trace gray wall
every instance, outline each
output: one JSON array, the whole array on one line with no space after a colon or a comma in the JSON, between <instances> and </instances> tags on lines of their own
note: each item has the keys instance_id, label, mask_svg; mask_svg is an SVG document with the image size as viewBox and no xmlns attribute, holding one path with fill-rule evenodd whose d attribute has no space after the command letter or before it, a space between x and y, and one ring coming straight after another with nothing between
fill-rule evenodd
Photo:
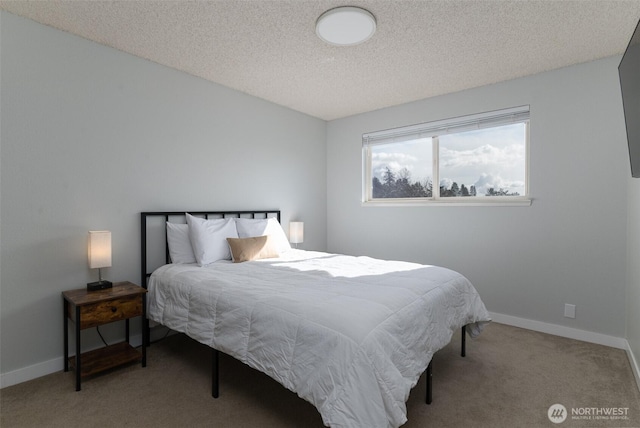
<instances>
[{"instance_id":1,"label":"gray wall","mask_svg":"<svg viewBox=\"0 0 640 428\"><path fill-rule=\"evenodd\" d=\"M627 292L626 301L626 337L635 362L636 367L640 367L640 263L637 262L640 260L640 179L634 178L629 178L629 206L628 229L628 254L627 258L628 264ZM640 387L640 377L637 380ZM639 376L640 372L635 374Z\"/></svg>"},{"instance_id":2,"label":"gray wall","mask_svg":"<svg viewBox=\"0 0 640 428\"><path fill-rule=\"evenodd\" d=\"M466 275L479 291L489 311L619 337L625 337L625 320L627 197L626 183L630 174L617 69L620 57L598 61L493 85L420 101L330 122L327 127L328 251L407 260L450 267ZM361 135L366 132L526 104L531 108L530 187L533 204L529 207L362 207L361 202ZM563 317L565 303L576 304L576 319Z\"/></svg>"},{"instance_id":3,"label":"gray wall","mask_svg":"<svg viewBox=\"0 0 640 428\"><path fill-rule=\"evenodd\" d=\"M111 229L113 237L113 267L102 271L107 279L139 281L139 212L144 210L219 209L282 209L285 231L290 219L305 221L305 242L301 248L326 249L326 207L325 122L1 11L1 166L0 258L1 368L2 374L51 360L62 362L62 290L82 287L98 275L87 267L87 230ZM123 334L121 326L106 331L110 337ZM87 343L97 343L92 330L85 333Z\"/></svg>"}]
</instances>

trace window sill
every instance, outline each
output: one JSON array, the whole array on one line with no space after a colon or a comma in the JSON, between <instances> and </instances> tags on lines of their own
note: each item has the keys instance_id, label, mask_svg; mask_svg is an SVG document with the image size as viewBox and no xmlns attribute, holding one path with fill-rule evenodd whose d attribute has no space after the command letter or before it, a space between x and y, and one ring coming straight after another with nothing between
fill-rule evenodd
<instances>
[{"instance_id":1,"label":"window sill","mask_svg":"<svg viewBox=\"0 0 640 428\"><path fill-rule=\"evenodd\" d=\"M520 197L518 198L490 198L482 198L482 200L477 200L470 201L465 198L458 198L431 200L409 199L389 199L369 201L363 201L361 206L368 207L388 207L411 206L439 206L443 207L462 206L498 206L503 207L530 206L532 203L532 198Z\"/></svg>"}]
</instances>

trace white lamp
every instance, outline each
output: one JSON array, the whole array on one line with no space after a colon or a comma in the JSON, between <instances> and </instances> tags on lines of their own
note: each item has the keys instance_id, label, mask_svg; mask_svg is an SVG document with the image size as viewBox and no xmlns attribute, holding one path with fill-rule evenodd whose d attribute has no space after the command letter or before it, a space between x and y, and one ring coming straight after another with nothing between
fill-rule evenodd
<instances>
[{"instance_id":1,"label":"white lamp","mask_svg":"<svg viewBox=\"0 0 640 428\"><path fill-rule=\"evenodd\" d=\"M370 12L364 9L356 7L339 7L329 10L322 14L318 19L316 23L316 33L320 39L330 44L338 46L350 46L362 43L372 37L376 30L376 19Z\"/></svg>"},{"instance_id":2,"label":"white lamp","mask_svg":"<svg viewBox=\"0 0 640 428\"><path fill-rule=\"evenodd\" d=\"M87 283L87 290L92 291L104 289L112 287L112 283L102 279L101 268L112 266L111 249L111 231L89 231L88 246L88 253L89 267L92 269L98 268L99 278L98 282Z\"/></svg>"},{"instance_id":3,"label":"white lamp","mask_svg":"<svg viewBox=\"0 0 640 428\"><path fill-rule=\"evenodd\" d=\"M290 242L294 244L302 243L304 238L304 222L290 222L289 232L290 238Z\"/></svg>"}]
</instances>

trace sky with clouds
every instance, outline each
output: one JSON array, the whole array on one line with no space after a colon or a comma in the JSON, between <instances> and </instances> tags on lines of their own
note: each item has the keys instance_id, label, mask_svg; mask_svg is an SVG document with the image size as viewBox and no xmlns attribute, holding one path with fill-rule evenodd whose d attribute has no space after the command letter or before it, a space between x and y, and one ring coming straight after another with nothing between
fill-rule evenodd
<instances>
[{"instance_id":1,"label":"sky with clouds","mask_svg":"<svg viewBox=\"0 0 640 428\"><path fill-rule=\"evenodd\" d=\"M526 163L525 128L523 122L494 128L482 129L461 133L439 136L440 170L440 184L449 188L454 181L459 185L476 186L478 196L483 195L489 187L508 190L512 193L517 192L521 195L525 195L525 167ZM433 176L431 138L404 142L373 146L372 157L372 174L382 180L383 174L387 166L395 173L406 167L410 172L412 181L422 181Z\"/></svg>"}]
</instances>

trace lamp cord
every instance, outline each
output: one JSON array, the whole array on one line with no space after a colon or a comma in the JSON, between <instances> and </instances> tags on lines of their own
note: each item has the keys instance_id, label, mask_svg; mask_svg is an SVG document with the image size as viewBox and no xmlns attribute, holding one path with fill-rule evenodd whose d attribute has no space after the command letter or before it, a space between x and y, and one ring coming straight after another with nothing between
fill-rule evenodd
<instances>
[{"instance_id":1,"label":"lamp cord","mask_svg":"<svg viewBox=\"0 0 640 428\"><path fill-rule=\"evenodd\" d=\"M99 326L96 326L96 330L101 339L105 346L109 346L102 335L99 329Z\"/></svg>"},{"instance_id":2,"label":"lamp cord","mask_svg":"<svg viewBox=\"0 0 640 428\"><path fill-rule=\"evenodd\" d=\"M167 330L164 335L160 338L149 342L150 344L154 344L159 342L163 340L168 337L169 333L172 331L169 327ZM96 326L96 330L103 343L105 346L109 346L107 342L106 342L99 329L99 326Z\"/></svg>"}]
</instances>

